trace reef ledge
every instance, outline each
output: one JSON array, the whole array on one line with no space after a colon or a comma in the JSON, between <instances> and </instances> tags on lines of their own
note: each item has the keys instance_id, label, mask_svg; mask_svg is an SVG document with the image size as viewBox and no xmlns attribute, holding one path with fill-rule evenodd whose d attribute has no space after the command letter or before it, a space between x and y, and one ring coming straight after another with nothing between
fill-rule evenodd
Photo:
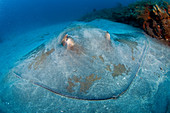
<instances>
[{"instance_id":1,"label":"reef ledge","mask_svg":"<svg viewBox=\"0 0 170 113\"><path fill-rule=\"evenodd\" d=\"M158 0L153 1L151 0L141 0L143 1L138 1L125 7L121 6L121 4L120 3L117 7L99 10L95 10L95 9L90 13L85 15L78 20L81 21L91 21L97 19L107 19L113 21L119 22L131 25L135 27L138 27L144 30L145 32L146 33L152 37L157 39L162 42L170 46L170 4L169 6L170 3L166 1Z\"/></svg>"}]
</instances>

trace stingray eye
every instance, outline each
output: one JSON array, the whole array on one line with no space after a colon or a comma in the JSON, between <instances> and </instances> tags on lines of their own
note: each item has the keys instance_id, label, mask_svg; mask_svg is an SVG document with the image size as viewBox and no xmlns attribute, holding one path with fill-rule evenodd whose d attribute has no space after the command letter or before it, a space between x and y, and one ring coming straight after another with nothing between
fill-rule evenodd
<instances>
[{"instance_id":1,"label":"stingray eye","mask_svg":"<svg viewBox=\"0 0 170 113\"><path fill-rule=\"evenodd\" d=\"M66 41L68 41L68 38L66 38Z\"/></svg>"}]
</instances>

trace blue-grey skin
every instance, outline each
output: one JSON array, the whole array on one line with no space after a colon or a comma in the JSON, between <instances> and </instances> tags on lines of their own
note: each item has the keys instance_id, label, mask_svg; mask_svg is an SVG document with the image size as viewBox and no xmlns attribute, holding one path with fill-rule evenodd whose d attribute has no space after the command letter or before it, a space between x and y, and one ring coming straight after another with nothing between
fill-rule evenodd
<instances>
[{"instance_id":1,"label":"blue-grey skin","mask_svg":"<svg viewBox=\"0 0 170 113\"><path fill-rule=\"evenodd\" d=\"M165 81L169 81L168 77L170 64L169 59L170 48L159 43L148 36L138 29L122 24L109 22L104 20L98 20L88 23L74 23L65 29L55 38L49 42L43 44L26 55L22 60L18 62L18 65L11 70L7 82L11 82L11 92L14 96L22 94L20 98L12 99L19 103L26 103L22 106L29 106L31 110L40 112L44 105L47 111L53 112L57 110L69 112L78 112L82 111L86 112L85 108L90 109L90 104L94 105L94 108L101 112L105 110L111 111L117 109L111 105L112 101L117 101L113 103L119 106L119 103L123 103L128 106L128 101L126 104L126 99L135 98L141 99L153 97L157 92L159 84ZM65 34L68 34L73 39L75 44L73 48L69 49L61 44L61 41ZM106 31L110 32L111 40L106 40L105 35ZM90 101L99 101L98 105ZM139 109L139 111L144 111L148 109ZM86 107L84 108L79 108L78 105ZM100 105L100 109L96 107Z\"/></svg>"}]
</instances>

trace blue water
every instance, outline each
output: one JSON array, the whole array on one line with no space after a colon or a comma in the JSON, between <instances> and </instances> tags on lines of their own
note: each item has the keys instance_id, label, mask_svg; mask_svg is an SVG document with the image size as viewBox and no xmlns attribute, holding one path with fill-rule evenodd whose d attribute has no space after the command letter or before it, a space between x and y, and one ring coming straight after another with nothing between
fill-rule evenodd
<instances>
[{"instance_id":1,"label":"blue water","mask_svg":"<svg viewBox=\"0 0 170 113\"><path fill-rule=\"evenodd\" d=\"M20 33L24 32L26 30L53 24L65 21L75 20L79 18L88 12L90 12L94 9L98 10L99 9L106 8L110 8L115 6L119 4L120 3L123 5L127 5L130 3L134 2L136 0L126 0L122 1L112 0L47 0L11 0L1 0L0 3L0 35L0 39L3 40L5 35L7 39L7 35L12 32L16 32L16 31Z\"/></svg>"},{"instance_id":2,"label":"blue water","mask_svg":"<svg viewBox=\"0 0 170 113\"><path fill-rule=\"evenodd\" d=\"M95 20L89 23L79 22L75 21L87 13L105 8L112 8L120 5L125 6L138 0L134 0L60 0L1 0L0 3L0 113L58 113L62 112L69 113L106 113L151 113L170 113L170 48L162 44L143 33L140 29L127 25L106 20ZM61 71L67 67L63 62L70 63L66 58L66 60L61 57L66 51L60 54L63 49L61 45L57 45L58 41L65 32L70 33L71 36L75 36L75 41L79 41L82 47L86 48L87 53L82 59L78 57L79 62L84 65L79 65L77 73L81 75L91 73L95 69L97 74L105 79L100 82L87 90L88 94L79 92L79 84L83 84L75 81L75 86L73 85L74 90L78 92L72 94L63 90L68 83L63 80L72 75L67 70ZM30 62L34 61L34 57L37 55L37 51L45 49L46 52L52 48L54 47L56 54L51 54L47 62L47 68L41 71L32 69L30 72L27 66ZM108 64L112 72L119 63L132 68L127 73L123 73L123 77L114 78L114 82L112 82L112 75L105 69ZM103 37L104 31L108 31L111 35L111 53L107 53L102 44L100 43ZM93 54L100 56L101 53L105 62L104 65L99 56L96 62L97 66L90 63L89 59ZM61 66L57 65L60 70L56 69L54 64L60 62L56 60L54 61L51 59L60 59ZM93 39L93 45L83 45L84 43L88 44L88 39ZM76 64L70 64L69 70L75 70ZM46 66L46 64L40 62L40 66ZM82 40L81 38L76 39L77 36L82 36ZM105 70L105 72L98 72L98 70ZM67 57L76 60L73 56ZM118 99L112 99L112 96L116 97ZM98 35L101 40L97 41ZM61 85L56 88L54 87L59 84ZM59 72L61 74L54 75ZM72 96L76 98L68 98ZM90 99L96 101L89 101ZM70 62L72 63L76 63L73 61ZM134 56L135 60L132 59ZM55 94L55 92L60 94Z\"/></svg>"}]
</instances>

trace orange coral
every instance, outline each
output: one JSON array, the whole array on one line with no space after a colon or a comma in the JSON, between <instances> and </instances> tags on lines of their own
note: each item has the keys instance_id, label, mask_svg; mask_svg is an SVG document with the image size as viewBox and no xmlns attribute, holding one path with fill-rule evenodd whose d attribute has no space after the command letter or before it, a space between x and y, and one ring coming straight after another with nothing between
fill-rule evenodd
<instances>
[{"instance_id":1,"label":"orange coral","mask_svg":"<svg viewBox=\"0 0 170 113\"><path fill-rule=\"evenodd\" d=\"M137 15L137 19L143 19L143 29L151 36L158 39L163 39L169 42L167 43L170 43L170 15L169 17L170 13L170 5L167 5L167 10L165 9L160 8L157 4L156 5L146 6L145 5L145 9L142 9L142 10L138 16Z\"/></svg>"},{"instance_id":2,"label":"orange coral","mask_svg":"<svg viewBox=\"0 0 170 113\"><path fill-rule=\"evenodd\" d=\"M170 6L168 3L170 2L166 2L163 0L141 0L129 5L128 7L124 7L108 9L99 11L95 11L99 13L95 13L91 14L95 18L91 18L91 20L98 18L102 18L111 20L112 21L121 22L127 24L129 24L133 26L142 28L147 34L155 38L160 39L167 41L170 46ZM86 16L87 20L90 20L88 19L92 16Z\"/></svg>"},{"instance_id":3,"label":"orange coral","mask_svg":"<svg viewBox=\"0 0 170 113\"><path fill-rule=\"evenodd\" d=\"M140 13L141 13L141 14L137 16L137 20L138 19L142 18L144 21L148 21L146 20L151 19L150 16L150 12L149 7L146 7L145 10L140 12L141 11L137 11Z\"/></svg>"}]
</instances>

